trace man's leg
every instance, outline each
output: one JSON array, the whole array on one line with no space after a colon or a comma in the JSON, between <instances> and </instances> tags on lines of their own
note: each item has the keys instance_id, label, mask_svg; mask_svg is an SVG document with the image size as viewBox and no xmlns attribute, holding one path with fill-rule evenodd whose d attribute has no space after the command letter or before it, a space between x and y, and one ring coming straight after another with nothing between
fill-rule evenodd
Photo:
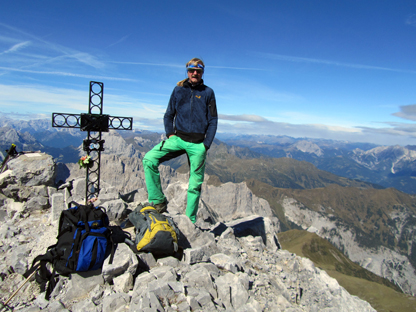
<instances>
[{"instance_id":1,"label":"man's leg","mask_svg":"<svg viewBox=\"0 0 416 312\"><path fill-rule=\"evenodd\" d=\"M201 187L204 180L205 164L206 155L206 151L203 143L198 144L192 143L187 143L186 151L188 155L190 163L190 174L188 190L187 197L187 203L186 214L193 223L195 223L198 210L199 199L201 192Z\"/></svg>"},{"instance_id":2,"label":"man's leg","mask_svg":"<svg viewBox=\"0 0 416 312\"><path fill-rule=\"evenodd\" d=\"M160 178L160 174L158 168L159 164L164 160L171 157L168 155L177 155L180 150L180 148L177 143L177 137L175 136L160 143L154 147L151 151L147 152L143 160L143 166L145 175L145 179L148 193L148 201L155 204L159 204L165 202L166 198L162 190Z\"/></svg>"}]
</instances>

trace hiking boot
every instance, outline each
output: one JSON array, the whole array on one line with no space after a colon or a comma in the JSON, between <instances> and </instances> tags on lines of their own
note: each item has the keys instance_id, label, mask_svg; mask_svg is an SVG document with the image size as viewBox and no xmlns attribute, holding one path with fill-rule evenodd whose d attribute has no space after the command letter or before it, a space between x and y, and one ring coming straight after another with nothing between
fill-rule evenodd
<instances>
[{"instance_id":1,"label":"hiking boot","mask_svg":"<svg viewBox=\"0 0 416 312\"><path fill-rule=\"evenodd\" d=\"M163 203L155 204L154 207L159 213L162 213L167 211L167 205L168 203L166 199Z\"/></svg>"}]
</instances>

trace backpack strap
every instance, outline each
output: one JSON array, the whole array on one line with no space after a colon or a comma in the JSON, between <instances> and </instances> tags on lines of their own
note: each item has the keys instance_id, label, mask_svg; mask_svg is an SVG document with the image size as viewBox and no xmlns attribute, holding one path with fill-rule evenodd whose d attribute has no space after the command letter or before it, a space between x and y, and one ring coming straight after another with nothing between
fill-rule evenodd
<instances>
[{"instance_id":1,"label":"backpack strap","mask_svg":"<svg viewBox=\"0 0 416 312\"><path fill-rule=\"evenodd\" d=\"M78 228L74 237L71 256L67 259L67 265L70 270L75 270L76 268L78 257L76 253L75 255L75 251L79 250L79 248L82 236L81 234L82 230Z\"/></svg>"},{"instance_id":2,"label":"backpack strap","mask_svg":"<svg viewBox=\"0 0 416 312\"><path fill-rule=\"evenodd\" d=\"M35 278L40 287L41 292L45 292L45 299L48 300L50 299L50 295L55 287L58 280L56 272L55 267L51 273L46 266L47 262L53 264L54 260L57 256L57 254L54 249L50 249L46 254L37 256L33 261L30 269L23 274L24 277L27 278L35 271L39 269L35 276ZM37 264L35 263L40 262Z\"/></svg>"},{"instance_id":3,"label":"backpack strap","mask_svg":"<svg viewBox=\"0 0 416 312\"><path fill-rule=\"evenodd\" d=\"M109 226L109 221L107 213L105 208L101 206L96 206L98 207L93 207L94 215L95 213L99 213L101 214L100 219L102 223L102 226Z\"/></svg>"},{"instance_id":4,"label":"backpack strap","mask_svg":"<svg viewBox=\"0 0 416 312\"><path fill-rule=\"evenodd\" d=\"M148 231L151 232L152 230L151 225L152 221L155 222L154 218L155 217L151 216L150 212L147 212L146 220L148 227Z\"/></svg>"},{"instance_id":5,"label":"backpack strap","mask_svg":"<svg viewBox=\"0 0 416 312\"><path fill-rule=\"evenodd\" d=\"M116 246L120 243L126 243L130 248L131 244L135 245L134 244L131 240L131 234L125 231L119 226L110 226L106 227L110 230L111 236L110 234L110 239L112 246L109 262L109 264L112 264L114 258L115 250Z\"/></svg>"},{"instance_id":6,"label":"backpack strap","mask_svg":"<svg viewBox=\"0 0 416 312\"><path fill-rule=\"evenodd\" d=\"M78 207L80 210L80 219L83 223L84 221L85 228L87 232L91 232L90 231L88 220L88 215L87 211L91 210L92 206L93 205L89 206L90 205L86 206L82 206Z\"/></svg>"},{"instance_id":7,"label":"backpack strap","mask_svg":"<svg viewBox=\"0 0 416 312\"><path fill-rule=\"evenodd\" d=\"M74 201L72 201L68 203L68 209L70 209L72 204L75 204L73 205L78 207L81 206L80 204Z\"/></svg>"}]
</instances>

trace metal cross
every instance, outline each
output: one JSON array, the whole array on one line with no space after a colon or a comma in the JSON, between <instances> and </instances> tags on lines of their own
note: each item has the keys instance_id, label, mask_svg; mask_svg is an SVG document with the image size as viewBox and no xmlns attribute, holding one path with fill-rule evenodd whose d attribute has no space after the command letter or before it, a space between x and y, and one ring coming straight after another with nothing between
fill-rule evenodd
<instances>
[{"instance_id":1,"label":"metal cross","mask_svg":"<svg viewBox=\"0 0 416 312\"><path fill-rule=\"evenodd\" d=\"M88 114L76 114L52 113L52 127L67 128L80 128L81 131L88 131L87 139L83 139L83 150L87 152L87 156L91 158L86 168L86 190L85 205L91 199L98 196L100 189L100 171L101 151L104 151L104 142L106 141L101 139L102 132L107 132L111 129L118 130L132 130L133 117L116 117L102 114L103 106L103 92L104 84L101 82L90 81L89 102ZM89 155L93 153L92 157Z\"/></svg>"}]
</instances>

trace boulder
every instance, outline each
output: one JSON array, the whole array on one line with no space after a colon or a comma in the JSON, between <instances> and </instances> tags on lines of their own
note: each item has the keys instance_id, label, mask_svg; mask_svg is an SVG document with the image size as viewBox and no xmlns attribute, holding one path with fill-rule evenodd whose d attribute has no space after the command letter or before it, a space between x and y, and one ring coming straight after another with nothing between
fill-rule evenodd
<instances>
[{"instance_id":1,"label":"boulder","mask_svg":"<svg viewBox=\"0 0 416 312\"><path fill-rule=\"evenodd\" d=\"M7 162L7 168L12 171L11 173L14 177L15 180L18 185L32 186L36 186L40 185L49 186L54 185L56 173L55 169L56 165L51 156L47 154L43 153L28 153L19 156Z\"/></svg>"}]
</instances>

